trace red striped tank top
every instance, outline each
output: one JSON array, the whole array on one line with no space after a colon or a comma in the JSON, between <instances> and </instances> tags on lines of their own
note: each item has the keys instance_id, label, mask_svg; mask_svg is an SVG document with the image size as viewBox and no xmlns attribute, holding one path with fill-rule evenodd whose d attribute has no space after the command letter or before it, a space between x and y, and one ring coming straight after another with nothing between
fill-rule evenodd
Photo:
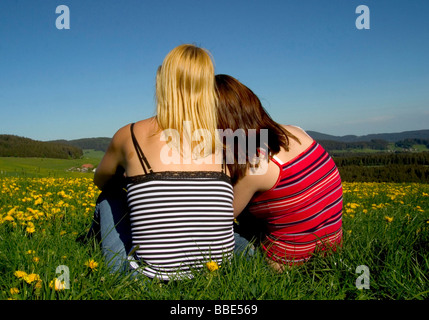
<instances>
[{"instance_id":1,"label":"red striped tank top","mask_svg":"<svg viewBox=\"0 0 429 320\"><path fill-rule=\"evenodd\" d=\"M283 164L275 157L271 160L280 167L280 173L276 183L270 190L256 194L252 199L248 207L250 212L258 218L263 219L266 223L266 235L262 242L262 250L274 261L284 264L299 264L310 258L316 247L324 251L327 247L334 248L341 243L342 235L342 187L340 175L334 162L321 145L314 141L308 148L295 158L288 162Z\"/></svg>"}]
</instances>

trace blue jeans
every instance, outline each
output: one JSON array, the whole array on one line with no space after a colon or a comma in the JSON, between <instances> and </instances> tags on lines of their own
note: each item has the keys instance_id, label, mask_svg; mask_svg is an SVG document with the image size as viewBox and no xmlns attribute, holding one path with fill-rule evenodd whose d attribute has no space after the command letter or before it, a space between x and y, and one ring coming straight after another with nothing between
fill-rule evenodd
<instances>
[{"instance_id":1,"label":"blue jeans","mask_svg":"<svg viewBox=\"0 0 429 320\"><path fill-rule=\"evenodd\" d=\"M104 256L109 268L114 272L118 271L126 273L129 269L129 265L127 259L127 254L131 251L132 247L131 227L125 194L121 192L117 194L108 193L110 194L101 193L97 201L94 214L94 220L90 230L89 234L97 236L101 243L101 248ZM234 232L235 243L234 254L247 257L254 256L255 252L248 240Z\"/></svg>"},{"instance_id":2,"label":"blue jeans","mask_svg":"<svg viewBox=\"0 0 429 320\"><path fill-rule=\"evenodd\" d=\"M128 269L127 254L130 252L132 244L130 221L126 201L126 197L121 193L116 195L101 193L97 201L94 214L94 220L89 233L96 236L101 242L101 248L106 261L112 271L121 271L126 272Z\"/></svg>"}]
</instances>

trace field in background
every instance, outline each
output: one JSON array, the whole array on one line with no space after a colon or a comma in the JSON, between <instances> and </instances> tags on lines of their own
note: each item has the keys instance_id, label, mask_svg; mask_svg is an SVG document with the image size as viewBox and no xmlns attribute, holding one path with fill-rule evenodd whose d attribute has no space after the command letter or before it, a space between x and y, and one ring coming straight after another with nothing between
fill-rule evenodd
<instances>
[{"instance_id":1,"label":"field in background","mask_svg":"<svg viewBox=\"0 0 429 320\"><path fill-rule=\"evenodd\" d=\"M85 164L90 164L96 167L100 161L105 152L86 149L87 150L83 150L83 157L80 159L64 159L42 158L32 158L10 157L0 157L0 176L16 176L39 177L62 177L66 176L71 177L85 177L92 176L91 172L89 173L83 173L69 170L73 168L80 168Z\"/></svg>"}]
</instances>

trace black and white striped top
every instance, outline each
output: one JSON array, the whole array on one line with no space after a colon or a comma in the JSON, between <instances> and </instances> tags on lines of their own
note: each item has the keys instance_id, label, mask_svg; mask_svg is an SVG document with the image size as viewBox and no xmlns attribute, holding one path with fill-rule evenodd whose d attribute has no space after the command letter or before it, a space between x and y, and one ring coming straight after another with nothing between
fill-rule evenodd
<instances>
[{"instance_id":1,"label":"black and white striped top","mask_svg":"<svg viewBox=\"0 0 429 320\"><path fill-rule=\"evenodd\" d=\"M128 204L130 212L131 228L134 251L134 255L129 259L131 267L152 278L156 277L163 280L192 278L194 272L204 267L207 262L214 261L221 265L223 260L232 258L234 246L233 221L233 189L229 178L223 171L179 171L153 172L150 167L134 136L131 128L134 143L144 170L146 174L127 178ZM145 164L150 171L145 170Z\"/></svg>"}]
</instances>

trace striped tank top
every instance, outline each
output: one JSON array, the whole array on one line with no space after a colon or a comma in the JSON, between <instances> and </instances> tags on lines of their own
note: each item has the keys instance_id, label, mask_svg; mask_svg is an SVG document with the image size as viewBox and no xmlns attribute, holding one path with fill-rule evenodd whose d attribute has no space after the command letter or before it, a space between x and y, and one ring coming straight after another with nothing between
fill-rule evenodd
<instances>
[{"instance_id":1,"label":"striped tank top","mask_svg":"<svg viewBox=\"0 0 429 320\"><path fill-rule=\"evenodd\" d=\"M266 222L266 233L262 243L262 249L274 261L284 264L299 264L310 258L316 248L323 250L329 247L333 249L342 242L342 187L340 175L334 162L321 145L314 141L311 145L299 155L287 163L282 163L275 155L271 160L280 167L280 173L276 183L270 190L256 194L252 199L248 207L250 212L256 217Z\"/></svg>"},{"instance_id":2,"label":"striped tank top","mask_svg":"<svg viewBox=\"0 0 429 320\"><path fill-rule=\"evenodd\" d=\"M230 179L224 171L173 171L153 172L136 139L131 124L131 133L133 142L145 174L127 178L127 200L130 213L131 230L133 247L132 254L129 258L131 268L136 270L149 277L165 280L192 278L194 273L205 267L206 263L213 261L220 265L232 257L234 247L233 220L233 191Z\"/></svg>"}]
</instances>

